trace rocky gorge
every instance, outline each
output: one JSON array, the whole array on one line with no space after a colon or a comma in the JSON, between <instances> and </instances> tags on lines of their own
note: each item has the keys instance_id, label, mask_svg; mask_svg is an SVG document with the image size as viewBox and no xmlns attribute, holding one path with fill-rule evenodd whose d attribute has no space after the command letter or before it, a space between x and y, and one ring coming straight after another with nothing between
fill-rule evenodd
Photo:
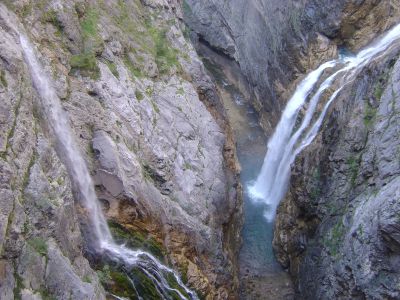
<instances>
[{"instance_id":1,"label":"rocky gorge","mask_svg":"<svg viewBox=\"0 0 400 300\"><path fill-rule=\"evenodd\" d=\"M318 134L293 162L288 190L271 224L262 218L263 207L253 206L246 186L260 169L267 139L271 137L291 96L304 77L323 63L343 55L353 56L400 22L400 2L391 0L300 0L237 0L229 1L207 0L64 0L2 0L0 7L0 299L388 299L400 299L400 192L399 43L395 43L383 54L368 62L341 91L328 110ZM170 291L167 295L151 279L154 274L140 268L127 269L125 265L102 257L92 249L94 236L90 225L90 211L80 201L84 194L74 180L41 99L19 38L21 34L26 35L55 90L92 179L97 197L116 243L151 253L159 262L175 270L184 284L195 292L187 293L172 275L162 279ZM300 117L306 114L308 103L299 113ZM316 110L322 111L326 96Z\"/></svg>"}]
</instances>

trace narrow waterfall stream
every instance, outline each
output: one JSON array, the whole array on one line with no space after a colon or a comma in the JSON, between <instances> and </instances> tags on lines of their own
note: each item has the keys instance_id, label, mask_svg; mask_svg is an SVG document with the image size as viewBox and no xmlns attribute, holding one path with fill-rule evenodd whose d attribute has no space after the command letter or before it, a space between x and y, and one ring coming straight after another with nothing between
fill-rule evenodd
<instances>
[{"instance_id":1,"label":"narrow waterfall stream","mask_svg":"<svg viewBox=\"0 0 400 300\"><path fill-rule=\"evenodd\" d=\"M372 60L384 55L400 37L400 24L356 55L341 55L338 59L326 62L310 73L301 81L292 97L288 102L274 133L269 140L267 149L265 149L266 138L258 123L258 118L241 92L245 84L239 74L240 70L232 66L233 62L214 52L204 45L199 47L199 53L205 57L205 63L215 80L232 126L237 144L238 157L241 165L241 181L244 187L244 225L242 233L243 241L240 258L241 299L293 299L294 295L292 284L288 275L280 266L275 259L272 247L274 221L275 213L280 201L285 195L289 182L291 166L298 154L311 143L318 133L328 109L343 88L354 79L356 74ZM300 110L304 110L299 121ZM325 99L327 103L320 103Z\"/></svg>"},{"instance_id":2,"label":"narrow waterfall stream","mask_svg":"<svg viewBox=\"0 0 400 300\"><path fill-rule=\"evenodd\" d=\"M78 200L88 218L87 231L85 238L94 252L121 265L128 277L133 268L138 268L151 281L158 292L161 299L198 299L195 293L185 286L177 274L171 269L160 263L155 257L148 253L140 250L131 250L123 245L119 245L114 242L95 192L91 177L85 161L74 139L73 133L69 125L68 117L64 112L59 99L50 78L40 64L33 47L25 36L20 33L20 40L25 60L29 68L33 84L40 97L41 106L49 127L57 143L57 152L67 169L75 191L79 195ZM132 278L133 289L137 291ZM143 299L138 292L137 299ZM116 300L122 298L115 296Z\"/></svg>"},{"instance_id":3,"label":"narrow waterfall stream","mask_svg":"<svg viewBox=\"0 0 400 300\"><path fill-rule=\"evenodd\" d=\"M256 203L252 201L246 187L254 181L261 169L266 151L265 146L267 138L259 123L258 115L249 102L250 96L247 90L246 81L239 69L231 60L214 52L205 45L200 45L198 51L203 57L204 63L213 77L222 100L229 120L232 127L237 149L237 153L241 168L240 180L244 188L243 200L244 222L242 233L243 241L239 256L240 299L272 299L276 300L283 299L291 299L293 295L293 289L290 277L281 267L274 256L272 245L273 233L272 223L265 222L263 212L266 208L265 204L261 202Z\"/></svg>"},{"instance_id":4,"label":"narrow waterfall stream","mask_svg":"<svg viewBox=\"0 0 400 300\"><path fill-rule=\"evenodd\" d=\"M279 203L285 195L289 182L291 165L299 153L313 141L317 134L329 107L346 84L354 80L356 74L371 61L384 55L400 38L400 25L397 25L382 37L354 56L342 56L337 59L325 63L307 75L297 88L291 99L289 100L273 135L268 142L267 151L261 171L254 184L249 187L248 191L255 203L264 203L266 207L264 214L267 221L272 223ZM325 96L329 97L318 116L317 107ZM298 121L299 112L302 108L306 109L303 117ZM300 124L297 129L295 124ZM328 74L326 79L322 78Z\"/></svg>"}]
</instances>

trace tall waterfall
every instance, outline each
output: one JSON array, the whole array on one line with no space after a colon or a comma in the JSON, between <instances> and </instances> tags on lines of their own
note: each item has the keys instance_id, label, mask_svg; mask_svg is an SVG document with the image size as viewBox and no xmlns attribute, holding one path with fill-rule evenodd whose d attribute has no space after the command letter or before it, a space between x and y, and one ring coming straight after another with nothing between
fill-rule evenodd
<instances>
[{"instance_id":1,"label":"tall waterfall","mask_svg":"<svg viewBox=\"0 0 400 300\"><path fill-rule=\"evenodd\" d=\"M273 222L278 204L286 193L290 177L291 165L299 153L312 142L317 134L329 107L346 84L354 80L355 74L372 60L382 56L400 37L400 24L393 28L380 39L354 56L343 56L338 59L327 62L309 74L298 86L295 92L287 104L273 135L268 142L267 153L261 171L256 180L249 188L249 193L254 201L263 202L267 205L265 216L269 222ZM328 91L332 92L332 88L335 88L318 117L314 116L319 102ZM321 80L324 71L335 68L334 73L325 79ZM302 120L298 120L299 111L307 104ZM299 127L295 131L295 125L300 123Z\"/></svg>"},{"instance_id":2,"label":"tall waterfall","mask_svg":"<svg viewBox=\"0 0 400 300\"><path fill-rule=\"evenodd\" d=\"M119 245L114 242L101 208L96 196L92 180L85 162L75 141L67 116L64 112L51 80L46 73L40 64L35 54L35 50L25 36L21 34L20 40L25 60L28 66L34 86L40 96L41 106L47 120L49 126L57 142L57 150L60 157L68 170L70 177L75 189L79 195L79 200L88 216L92 234L91 241L95 250L124 265L125 268L138 267L152 281L162 299L198 299L195 293L186 287L176 273L171 269L160 263L155 257L150 254L140 250L132 250L122 245ZM167 275L170 279L172 275L179 286L179 289L171 287L167 280ZM139 294L138 299L142 299Z\"/></svg>"}]
</instances>

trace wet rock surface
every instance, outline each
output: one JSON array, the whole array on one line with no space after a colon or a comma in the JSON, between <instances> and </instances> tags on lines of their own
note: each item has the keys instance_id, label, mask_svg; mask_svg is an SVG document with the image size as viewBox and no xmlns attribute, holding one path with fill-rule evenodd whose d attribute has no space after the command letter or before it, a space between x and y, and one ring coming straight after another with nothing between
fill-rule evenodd
<instances>
[{"instance_id":1,"label":"wet rock surface","mask_svg":"<svg viewBox=\"0 0 400 300\"><path fill-rule=\"evenodd\" d=\"M297 79L303 77L305 72L316 67L322 62L337 56L337 46L344 46L356 50L367 44L372 38L396 24L400 11L398 5L392 1L356 1L350 0L328 1L307 0L299 1L251 0L219 1L207 0L203 1L187 0L184 6L184 19L200 40L204 41L219 51L236 60L252 87L254 105L263 112L262 125L268 131L272 131L279 119L279 115L294 89Z\"/></svg>"},{"instance_id":2,"label":"wet rock surface","mask_svg":"<svg viewBox=\"0 0 400 300\"><path fill-rule=\"evenodd\" d=\"M274 246L278 261L294 275L297 297L308 299L336 299L340 298L395 299L399 297L399 291L397 266L398 262L398 219L398 174L399 162L398 158L397 89L397 53L394 49L392 54L376 61L362 70L354 82L344 91L331 109L319 136L296 161L292 171L291 185L276 218ZM392 1L232 1L195 1L188 0L184 18L194 32L194 38L239 63L241 70L252 87L254 105L263 112L261 123L268 133L272 131L287 100L304 73L318 66L321 62L337 56L339 47L344 47L349 51L357 51L379 34L398 23L399 6ZM206 30L216 26L219 30Z\"/></svg>"},{"instance_id":3,"label":"wet rock surface","mask_svg":"<svg viewBox=\"0 0 400 300\"><path fill-rule=\"evenodd\" d=\"M322 131L312 145L297 158L293 167L292 180L289 192L280 207L276 223L274 245L278 258L282 264L290 269L297 279L296 283L298 291L305 299L326 298L395 299L400 295L398 266L400 259L398 248L399 184L400 164L398 152L399 146L399 79L400 63L398 59L399 51L396 46L386 58L371 63L360 72L352 85L342 92L331 109Z\"/></svg>"}]
</instances>

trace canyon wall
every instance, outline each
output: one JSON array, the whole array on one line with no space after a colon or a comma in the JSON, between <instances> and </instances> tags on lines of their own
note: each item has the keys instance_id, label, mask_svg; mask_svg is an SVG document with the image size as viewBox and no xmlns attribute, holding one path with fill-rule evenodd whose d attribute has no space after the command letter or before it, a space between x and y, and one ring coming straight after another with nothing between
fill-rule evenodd
<instances>
[{"instance_id":1,"label":"canyon wall","mask_svg":"<svg viewBox=\"0 0 400 300\"><path fill-rule=\"evenodd\" d=\"M177 270L188 285L207 299L236 298L238 285L236 257L240 243L241 211L241 190L233 141L214 87L191 44L185 38L180 4L176 1L150 0L109 1L81 0L60 1L56 0L26 1L4 1L0 6L0 184L1 188L0 249L0 299L44 299L51 296L60 299L103 299L112 294L126 296L127 290L116 273L96 260L86 246L90 233L80 230L79 223L85 224L85 211L73 200L80 195L70 183L68 175L55 151L54 139L51 135L21 52L17 31L25 32L34 45L41 62L53 80L78 142L92 173L97 193L116 240L133 248L143 248Z\"/></svg>"},{"instance_id":2,"label":"canyon wall","mask_svg":"<svg viewBox=\"0 0 400 300\"><path fill-rule=\"evenodd\" d=\"M327 59L337 56L339 46L344 46L354 51L367 44L373 37L389 28L397 22L400 8L396 1L384 1L368 0L364 1L350 0L327 1L315 0L292 1L288 0L241 0L227 1L207 0L203 1L187 0L183 4L185 21L200 40L238 62L242 71L253 88L253 104L260 110L262 126L270 133L279 119L280 113L299 79L309 70L314 68Z\"/></svg>"},{"instance_id":3,"label":"canyon wall","mask_svg":"<svg viewBox=\"0 0 400 300\"><path fill-rule=\"evenodd\" d=\"M299 294L305 299L396 299L400 297L400 187L400 133L399 129L400 87L400 48L398 43L385 58L371 63L362 70L351 84L341 93L332 107L321 131L314 141L296 160L292 169L291 183L288 194L281 204L276 220L275 228L274 247L279 261L295 276Z\"/></svg>"},{"instance_id":4,"label":"canyon wall","mask_svg":"<svg viewBox=\"0 0 400 300\"><path fill-rule=\"evenodd\" d=\"M400 253L399 248L400 225L399 178L400 163L399 152L399 73L398 48L394 47L389 55L383 57L365 67L341 94L329 111L321 131L317 138L297 159L292 168L291 184L287 195L281 204L276 217L274 245L276 255L281 264L292 273L299 299L396 299L400 297L399 272ZM342 51L349 53L357 51L400 20L400 7L398 1L318 1L314 0L302 1L204 1L186 0L185 19L193 31L193 38L237 62L253 89L253 102L260 112L262 124L267 133L271 133L279 118L284 106L300 79L322 62L338 55Z\"/></svg>"}]
</instances>

